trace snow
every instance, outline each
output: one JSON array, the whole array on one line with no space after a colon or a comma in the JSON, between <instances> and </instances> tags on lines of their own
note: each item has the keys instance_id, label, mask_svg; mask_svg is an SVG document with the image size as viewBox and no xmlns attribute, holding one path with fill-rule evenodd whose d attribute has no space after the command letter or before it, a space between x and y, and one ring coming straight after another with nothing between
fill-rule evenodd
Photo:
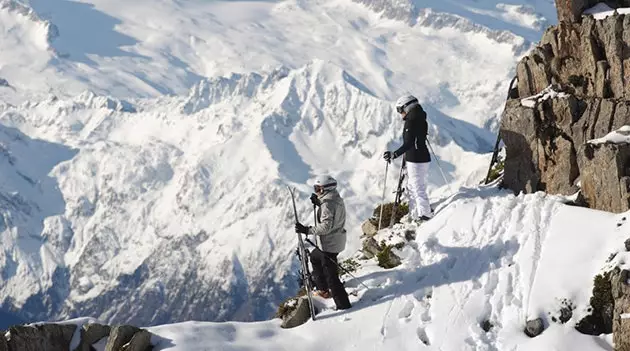
<instances>
[{"instance_id":1,"label":"snow","mask_svg":"<svg viewBox=\"0 0 630 351\"><path fill-rule=\"evenodd\" d=\"M608 144L608 143L615 144L626 144L630 143L630 126L626 125L621 127L617 130L609 133L604 137L590 140L587 143L595 145Z\"/></svg>"},{"instance_id":2,"label":"snow","mask_svg":"<svg viewBox=\"0 0 630 351\"><path fill-rule=\"evenodd\" d=\"M630 313L624 313L619 316L623 319L630 319Z\"/></svg>"},{"instance_id":3,"label":"snow","mask_svg":"<svg viewBox=\"0 0 630 351\"><path fill-rule=\"evenodd\" d=\"M575 330L575 325L585 313L592 286L593 277L605 266L609 255L623 249L627 223L623 220L628 214L612 214L563 204L561 198L540 193L516 196L492 187L465 189L457 195L438 204L440 210L434 219L418 227L414 224L399 224L392 230L386 229L377 234L383 237L400 235L410 230L416 232L416 239L395 252L403 258L403 265L390 270L383 270L372 261L363 261L355 280L347 277L346 288L358 291L358 298L351 295L352 309L344 311L333 311L333 302L316 299L322 311L315 320L293 329L280 329L280 320L251 323L220 323L188 322L150 327L157 350L221 349L225 350L248 349L291 350L297 345L306 350L332 349L355 350L374 349L425 350L608 350L612 348L612 335L592 336L583 335ZM546 328L542 335L531 339L523 333L526 319L543 317ZM561 299L568 299L574 308L572 318L564 325L550 318L559 314ZM488 332L482 330L481 325L487 319L493 326Z\"/></svg>"},{"instance_id":4,"label":"snow","mask_svg":"<svg viewBox=\"0 0 630 351\"><path fill-rule=\"evenodd\" d=\"M584 11L582 15L591 15L598 20L602 20L612 15L616 12L619 14L630 14L630 8L620 8L614 9L604 3L597 3L592 7Z\"/></svg>"},{"instance_id":5,"label":"snow","mask_svg":"<svg viewBox=\"0 0 630 351\"><path fill-rule=\"evenodd\" d=\"M563 92L558 92L554 90L553 86L550 85L538 94L525 98L521 99L521 105L530 108L534 108L538 104L543 101L556 98L565 98L569 96L569 95Z\"/></svg>"}]
</instances>

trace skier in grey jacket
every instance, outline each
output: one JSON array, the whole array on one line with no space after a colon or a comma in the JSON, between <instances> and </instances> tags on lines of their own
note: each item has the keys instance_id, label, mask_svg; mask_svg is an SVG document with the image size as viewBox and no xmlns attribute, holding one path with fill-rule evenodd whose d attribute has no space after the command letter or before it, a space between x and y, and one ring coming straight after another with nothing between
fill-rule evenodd
<instances>
[{"instance_id":1,"label":"skier in grey jacket","mask_svg":"<svg viewBox=\"0 0 630 351\"><path fill-rule=\"evenodd\" d=\"M313 227L307 227L298 222L296 226L296 232L309 235L315 235L319 240L321 250L315 249L310 253L313 275L318 292L316 294L325 298L333 297L337 309L347 309L351 307L347 293L339 278L337 271L337 255L345 249L346 241L345 218L346 220L345 203L336 189L337 183L335 179L329 176L322 176L317 178L314 187L315 193L310 197L313 204L318 207L317 214L317 225Z\"/></svg>"}]
</instances>

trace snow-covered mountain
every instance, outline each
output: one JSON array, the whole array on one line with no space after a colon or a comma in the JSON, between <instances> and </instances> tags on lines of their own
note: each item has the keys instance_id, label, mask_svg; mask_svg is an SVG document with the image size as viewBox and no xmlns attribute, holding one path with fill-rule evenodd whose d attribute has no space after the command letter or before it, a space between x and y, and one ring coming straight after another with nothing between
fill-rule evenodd
<instances>
[{"instance_id":1,"label":"snow-covered mountain","mask_svg":"<svg viewBox=\"0 0 630 351\"><path fill-rule=\"evenodd\" d=\"M430 140L452 187L479 182L484 173L507 86L517 60L555 17L552 0L510 4L489 1L353 1L349 0L225 1L138 1L0 0L0 77L8 83L0 87L0 205L2 209L0 265L0 306L24 320L64 319L80 315L147 325L186 320L259 320L269 317L280 300L296 290L293 224L285 184L297 186L301 192L298 212L305 223L311 217L309 181L323 171L337 177L348 208L349 253L358 246L359 223L370 215L381 194L384 168L381 152L398 144L402 123L392 110L391 100L406 91L418 95L430 116ZM436 199L451 192L434 166L430 176L432 196ZM388 184L394 184L396 168L390 169Z\"/></svg>"}]
</instances>

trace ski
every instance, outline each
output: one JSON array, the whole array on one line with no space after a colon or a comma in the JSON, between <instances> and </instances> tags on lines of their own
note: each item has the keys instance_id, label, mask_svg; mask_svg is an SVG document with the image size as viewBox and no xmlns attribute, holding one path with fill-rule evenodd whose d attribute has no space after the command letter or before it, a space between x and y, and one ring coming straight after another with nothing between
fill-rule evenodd
<instances>
[{"instance_id":1,"label":"ski","mask_svg":"<svg viewBox=\"0 0 630 351\"><path fill-rule=\"evenodd\" d=\"M297 234L298 236L298 257L301 263L301 270L300 274L305 288L306 288L309 305L310 312L312 320L315 321L315 311L313 302L312 291L312 286L311 275L308 264L308 254L305 248L303 239L301 234ZM295 189L288 188L291 196L295 219L295 223L299 222L298 217L295 201L294 193Z\"/></svg>"},{"instance_id":2,"label":"ski","mask_svg":"<svg viewBox=\"0 0 630 351\"><path fill-rule=\"evenodd\" d=\"M399 178L397 186L395 193L396 194L395 199L391 213L389 227L391 227L395 224L395 220L398 209L402 200L402 195L404 191L403 186L402 187L405 176L405 172L404 171L406 167L406 162L404 156L401 166Z\"/></svg>"}]
</instances>

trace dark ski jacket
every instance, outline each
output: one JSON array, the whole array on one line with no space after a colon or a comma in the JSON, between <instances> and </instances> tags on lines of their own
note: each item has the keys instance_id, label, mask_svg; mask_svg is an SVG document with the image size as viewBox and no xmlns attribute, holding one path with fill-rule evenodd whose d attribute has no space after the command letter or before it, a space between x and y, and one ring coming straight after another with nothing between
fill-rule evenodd
<instances>
[{"instance_id":1,"label":"dark ski jacket","mask_svg":"<svg viewBox=\"0 0 630 351\"><path fill-rule=\"evenodd\" d=\"M405 121L403 133L403 145L394 152L393 156L396 158L404 154L407 162L418 163L426 163L432 161L426 144L426 139L428 131L427 117L426 113L419 104L417 104L409 110L405 118Z\"/></svg>"}]
</instances>

